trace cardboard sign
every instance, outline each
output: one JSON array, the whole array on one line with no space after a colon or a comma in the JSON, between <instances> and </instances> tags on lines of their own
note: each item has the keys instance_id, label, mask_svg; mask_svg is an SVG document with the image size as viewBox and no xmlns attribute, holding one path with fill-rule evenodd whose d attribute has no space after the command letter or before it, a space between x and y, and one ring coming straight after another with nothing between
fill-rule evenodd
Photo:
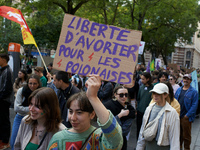
<instances>
[{"instance_id":1,"label":"cardboard sign","mask_svg":"<svg viewBox=\"0 0 200 150\"><path fill-rule=\"evenodd\" d=\"M132 82L134 69L137 62L138 50L140 43L142 32L138 31L129 30L113 26L106 25L97 23L72 15L66 14L63 22L62 29L59 41L57 48L53 66L54 66L54 69L62 70L68 72L86 76L90 74L99 74L103 80L115 82L122 84L131 84Z\"/></svg>"},{"instance_id":2,"label":"cardboard sign","mask_svg":"<svg viewBox=\"0 0 200 150\"><path fill-rule=\"evenodd\" d=\"M177 70L177 64L168 64L168 67L170 67L174 69L174 71Z\"/></svg>"}]
</instances>

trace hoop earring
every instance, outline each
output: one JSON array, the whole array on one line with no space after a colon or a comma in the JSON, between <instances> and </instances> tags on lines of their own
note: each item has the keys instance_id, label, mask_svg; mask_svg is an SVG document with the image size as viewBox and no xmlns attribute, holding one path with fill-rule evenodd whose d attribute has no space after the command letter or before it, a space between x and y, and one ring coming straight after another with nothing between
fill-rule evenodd
<instances>
[{"instance_id":1,"label":"hoop earring","mask_svg":"<svg viewBox=\"0 0 200 150\"><path fill-rule=\"evenodd\" d=\"M115 96L113 99L115 102L117 100Z\"/></svg>"}]
</instances>

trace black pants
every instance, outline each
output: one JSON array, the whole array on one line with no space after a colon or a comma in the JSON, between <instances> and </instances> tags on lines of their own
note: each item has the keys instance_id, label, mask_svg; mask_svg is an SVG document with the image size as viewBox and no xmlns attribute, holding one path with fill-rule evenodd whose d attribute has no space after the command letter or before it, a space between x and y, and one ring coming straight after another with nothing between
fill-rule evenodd
<instances>
[{"instance_id":1,"label":"black pants","mask_svg":"<svg viewBox=\"0 0 200 150\"><path fill-rule=\"evenodd\" d=\"M126 136L123 136L123 145L121 150L127 150L127 141Z\"/></svg>"},{"instance_id":2,"label":"black pants","mask_svg":"<svg viewBox=\"0 0 200 150\"><path fill-rule=\"evenodd\" d=\"M136 122L137 126L137 138L138 140L140 130L142 123L144 113L142 113L138 111L137 112L137 121L136 119L137 123Z\"/></svg>"},{"instance_id":3,"label":"black pants","mask_svg":"<svg viewBox=\"0 0 200 150\"><path fill-rule=\"evenodd\" d=\"M9 142L10 135L11 125L9 115L9 111L10 103L3 100L0 100L0 140L2 140L2 142L7 143Z\"/></svg>"}]
</instances>

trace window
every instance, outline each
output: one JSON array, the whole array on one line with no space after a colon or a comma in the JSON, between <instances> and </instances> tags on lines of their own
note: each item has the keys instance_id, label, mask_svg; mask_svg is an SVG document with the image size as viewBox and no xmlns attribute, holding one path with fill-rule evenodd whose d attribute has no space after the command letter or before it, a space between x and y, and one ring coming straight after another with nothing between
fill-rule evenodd
<instances>
[{"instance_id":1,"label":"window","mask_svg":"<svg viewBox=\"0 0 200 150\"><path fill-rule=\"evenodd\" d=\"M190 68L190 61L186 61L185 67L188 68Z\"/></svg>"},{"instance_id":2,"label":"window","mask_svg":"<svg viewBox=\"0 0 200 150\"><path fill-rule=\"evenodd\" d=\"M192 52L188 51L186 53L186 59L191 59L191 53Z\"/></svg>"}]
</instances>

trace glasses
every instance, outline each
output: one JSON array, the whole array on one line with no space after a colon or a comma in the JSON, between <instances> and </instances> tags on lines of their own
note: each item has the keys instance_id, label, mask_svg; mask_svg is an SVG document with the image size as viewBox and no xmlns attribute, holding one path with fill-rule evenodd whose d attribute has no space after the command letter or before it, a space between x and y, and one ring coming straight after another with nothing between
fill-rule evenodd
<instances>
[{"instance_id":1,"label":"glasses","mask_svg":"<svg viewBox=\"0 0 200 150\"><path fill-rule=\"evenodd\" d=\"M123 96L128 97L128 93L121 93L116 95L119 95L120 99L121 98L125 97Z\"/></svg>"},{"instance_id":2,"label":"glasses","mask_svg":"<svg viewBox=\"0 0 200 150\"><path fill-rule=\"evenodd\" d=\"M169 80L173 80L171 77Z\"/></svg>"},{"instance_id":3,"label":"glasses","mask_svg":"<svg viewBox=\"0 0 200 150\"><path fill-rule=\"evenodd\" d=\"M36 86L38 83L29 83L27 84Z\"/></svg>"}]
</instances>

